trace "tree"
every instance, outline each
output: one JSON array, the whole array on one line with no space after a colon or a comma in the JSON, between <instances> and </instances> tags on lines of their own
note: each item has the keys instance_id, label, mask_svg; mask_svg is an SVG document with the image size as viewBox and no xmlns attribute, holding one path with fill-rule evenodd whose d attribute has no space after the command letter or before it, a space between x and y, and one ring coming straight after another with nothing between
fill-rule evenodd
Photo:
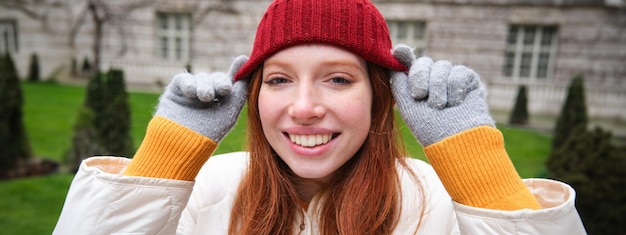
<instances>
[{"instance_id":1,"label":"tree","mask_svg":"<svg viewBox=\"0 0 626 235\"><path fill-rule=\"evenodd\" d=\"M67 162L72 170L76 172L82 160L91 156L106 154L106 151L102 145L98 137L99 135L98 130L95 124L96 112L103 109L105 102L103 96L104 93L103 88L102 75L99 71L91 75L86 87L86 93L85 100L82 107L79 110L76 122L74 126L74 133L72 139L72 144L67 157Z\"/></svg>"},{"instance_id":2,"label":"tree","mask_svg":"<svg viewBox=\"0 0 626 235\"><path fill-rule=\"evenodd\" d=\"M22 13L28 17L39 22L42 26L44 30L49 30L49 23L54 21L49 19L50 15L54 15L53 11L64 8L66 5L74 3L67 0L57 0L53 1L47 0L0 0L0 6L5 8L14 10L18 11Z\"/></svg>"},{"instance_id":3,"label":"tree","mask_svg":"<svg viewBox=\"0 0 626 235\"><path fill-rule=\"evenodd\" d=\"M626 199L626 192L618 189L626 188L626 159L626 147L614 145L611 140L611 133L598 128L593 131L587 131L587 125L588 119L586 110L583 77L579 75L574 78L568 88L567 98L559 116L555 130L552 150L546 162L549 177L566 182L574 187L577 193L576 206L589 234L626 234L626 226L622 223L626 218L626 207L623 203Z\"/></svg>"},{"instance_id":4,"label":"tree","mask_svg":"<svg viewBox=\"0 0 626 235\"><path fill-rule=\"evenodd\" d=\"M133 151L132 137L130 135L131 119L131 113L126 88L123 70L111 69L107 74L104 86L104 93L103 100L105 104L101 111L97 113L95 122L98 132L100 141L103 147L107 150L109 155L130 156Z\"/></svg>"},{"instance_id":5,"label":"tree","mask_svg":"<svg viewBox=\"0 0 626 235\"><path fill-rule=\"evenodd\" d=\"M131 113L123 70L111 69L105 74L98 72L91 76L86 88L87 90L83 106L78 114L77 122L74 127L74 135L72 141L72 146L69 151L68 162L75 171L83 159L90 156L101 155L132 156L134 151L132 139L130 134L131 120Z\"/></svg>"},{"instance_id":6,"label":"tree","mask_svg":"<svg viewBox=\"0 0 626 235\"><path fill-rule=\"evenodd\" d=\"M81 73L86 74L92 75L92 67L90 62L88 58L86 56L83 60L83 61L81 69ZM97 74L97 72L94 73Z\"/></svg>"},{"instance_id":7,"label":"tree","mask_svg":"<svg viewBox=\"0 0 626 235\"><path fill-rule=\"evenodd\" d=\"M626 200L626 191L623 190L626 186L626 147L613 145L611 139L611 133L598 128L588 132L584 126L578 125L571 133L570 137L557 149L553 150L547 162L550 177L566 182L576 189L576 206L589 234L626 234L626 224L622 223L626 218L626 204L622 203Z\"/></svg>"},{"instance_id":8,"label":"tree","mask_svg":"<svg viewBox=\"0 0 626 235\"><path fill-rule=\"evenodd\" d=\"M99 111L104 109L106 103L104 95L106 91L104 86L105 86L103 78L104 75L99 71L98 71L92 75L89 80L86 87L86 94L85 101L84 105L95 112Z\"/></svg>"},{"instance_id":9,"label":"tree","mask_svg":"<svg viewBox=\"0 0 626 235\"><path fill-rule=\"evenodd\" d=\"M515 124L524 125L528 123L528 118L529 116L527 106L527 93L526 86L524 85L520 85L518 89L518 91L514 107L509 120L509 124Z\"/></svg>"},{"instance_id":10,"label":"tree","mask_svg":"<svg viewBox=\"0 0 626 235\"><path fill-rule=\"evenodd\" d=\"M564 143L571 134L571 132L579 126L585 127L586 128L588 121L585 99L583 75L578 75L573 78L568 88L568 92L565 103L563 105L555 127L552 145L553 150L554 150Z\"/></svg>"},{"instance_id":11,"label":"tree","mask_svg":"<svg viewBox=\"0 0 626 235\"><path fill-rule=\"evenodd\" d=\"M10 54L5 54L0 60L0 151L0 176L5 174L9 170L15 167L19 161L30 158L31 154L30 145L25 130L22 119L22 111L23 97L16 68Z\"/></svg>"},{"instance_id":12,"label":"tree","mask_svg":"<svg viewBox=\"0 0 626 235\"><path fill-rule=\"evenodd\" d=\"M94 156L106 153L106 152L100 144L97 137L97 131L94 125L94 112L86 106L82 106L79 110L76 124L74 126L74 133L72 139L72 144L66 162L73 173L77 171L83 159L92 156Z\"/></svg>"},{"instance_id":13,"label":"tree","mask_svg":"<svg viewBox=\"0 0 626 235\"><path fill-rule=\"evenodd\" d=\"M41 81L40 80L40 68L39 61L38 57L36 53L33 53L31 56L30 61L28 79L28 81L35 82Z\"/></svg>"}]
</instances>

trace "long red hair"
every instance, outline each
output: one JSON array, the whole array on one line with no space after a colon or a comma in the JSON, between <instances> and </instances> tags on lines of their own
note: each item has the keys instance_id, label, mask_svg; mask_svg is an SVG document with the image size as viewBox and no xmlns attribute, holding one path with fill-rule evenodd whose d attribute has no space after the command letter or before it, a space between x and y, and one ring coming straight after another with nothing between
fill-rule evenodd
<instances>
[{"instance_id":1,"label":"long red hair","mask_svg":"<svg viewBox=\"0 0 626 235\"><path fill-rule=\"evenodd\" d=\"M399 138L394 118L394 102L390 87L387 70L373 63L368 63L368 71L373 90L372 115L369 134L359 151L339 169L337 176L322 192L319 222L321 234L390 234L398 224L401 208L400 181L397 168L398 164L407 169L404 149ZM258 100L262 79L262 69L258 69L252 76L248 89L248 134L247 145L250 155L249 168L241 183L231 212L229 234L293 234L301 223L293 218L303 218L303 211L299 205L299 196L294 185L298 178L272 149L264 136L258 110Z\"/></svg>"}]
</instances>

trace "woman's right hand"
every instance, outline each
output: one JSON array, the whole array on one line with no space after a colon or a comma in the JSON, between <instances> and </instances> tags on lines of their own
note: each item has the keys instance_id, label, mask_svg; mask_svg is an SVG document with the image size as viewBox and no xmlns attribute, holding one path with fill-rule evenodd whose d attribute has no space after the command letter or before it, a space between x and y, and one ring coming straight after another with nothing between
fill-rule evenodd
<instances>
[{"instance_id":1,"label":"woman's right hand","mask_svg":"<svg viewBox=\"0 0 626 235\"><path fill-rule=\"evenodd\" d=\"M223 139L235 124L242 108L246 101L247 87L248 79L243 79L233 83L233 76L248 59L245 55L235 58L228 73L217 72L208 74L206 73L199 73L194 75L186 72L176 75L171 82L166 88L164 93L160 96L155 115L164 117L179 124L203 135L211 139L217 143Z\"/></svg>"}]
</instances>

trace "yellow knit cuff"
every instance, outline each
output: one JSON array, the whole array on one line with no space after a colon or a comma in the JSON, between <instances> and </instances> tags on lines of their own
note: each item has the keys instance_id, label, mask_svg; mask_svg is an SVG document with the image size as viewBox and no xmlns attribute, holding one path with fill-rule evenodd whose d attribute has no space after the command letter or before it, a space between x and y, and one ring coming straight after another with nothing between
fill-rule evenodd
<instances>
[{"instance_id":1,"label":"yellow knit cuff","mask_svg":"<svg viewBox=\"0 0 626 235\"><path fill-rule=\"evenodd\" d=\"M210 139L194 131L163 117L155 116L148 125L146 134L140 147L131 162L126 169L123 174L130 176L138 176L193 181L203 165L217 147L216 143Z\"/></svg>"},{"instance_id":2,"label":"yellow knit cuff","mask_svg":"<svg viewBox=\"0 0 626 235\"><path fill-rule=\"evenodd\" d=\"M446 189L454 201L465 205L482 208L502 210L515 210L527 208L532 209L541 209L540 205L521 179L510 159L504 147L504 140L500 131L492 127L480 126L447 138L424 149L427 157L442 181Z\"/></svg>"}]
</instances>

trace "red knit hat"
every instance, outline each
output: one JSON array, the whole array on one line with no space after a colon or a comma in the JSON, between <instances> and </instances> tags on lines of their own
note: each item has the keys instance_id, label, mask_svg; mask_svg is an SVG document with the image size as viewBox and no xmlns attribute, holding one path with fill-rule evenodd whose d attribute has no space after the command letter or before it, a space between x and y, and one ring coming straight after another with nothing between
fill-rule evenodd
<instances>
[{"instance_id":1,"label":"red knit hat","mask_svg":"<svg viewBox=\"0 0 626 235\"><path fill-rule=\"evenodd\" d=\"M391 52L392 45L385 20L375 6L368 0L276 0L270 5L259 23L252 53L249 59L236 74L234 79L239 80L249 75L268 58L281 50L294 45L309 43L323 43L341 47L359 55L366 60L390 69L406 71L406 67L394 58Z\"/></svg>"}]
</instances>

